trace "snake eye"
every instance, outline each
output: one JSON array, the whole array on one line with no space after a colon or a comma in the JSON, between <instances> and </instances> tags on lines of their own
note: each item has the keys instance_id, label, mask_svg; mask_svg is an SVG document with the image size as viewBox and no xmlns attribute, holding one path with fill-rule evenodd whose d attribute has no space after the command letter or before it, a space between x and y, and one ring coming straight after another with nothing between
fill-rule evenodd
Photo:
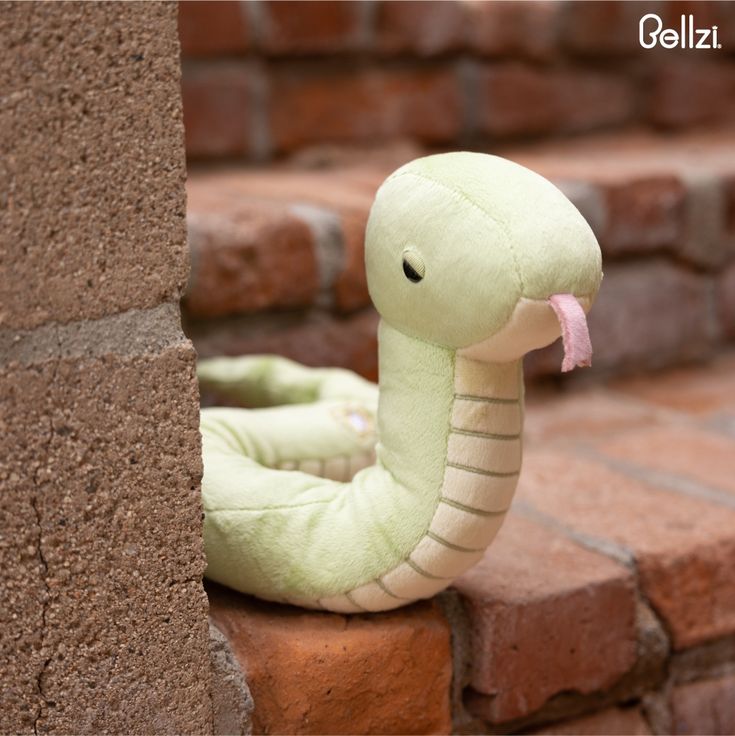
<instances>
[{"instance_id":1,"label":"snake eye","mask_svg":"<svg viewBox=\"0 0 735 736\"><path fill-rule=\"evenodd\" d=\"M406 250L403 254L403 258L402 265L404 274L408 280L414 283L418 283L424 278L425 272L425 268L423 260L419 254L412 250Z\"/></svg>"}]
</instances>

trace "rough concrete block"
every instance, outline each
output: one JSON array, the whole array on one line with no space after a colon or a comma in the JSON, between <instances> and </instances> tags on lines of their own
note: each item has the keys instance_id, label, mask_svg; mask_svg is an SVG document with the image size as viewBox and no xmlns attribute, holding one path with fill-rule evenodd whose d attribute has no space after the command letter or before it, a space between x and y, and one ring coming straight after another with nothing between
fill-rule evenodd
<instances>
[{"instance_id":1,"label":"rough concrete block","mask_svg":"<svg viewBox=\"0 0 735 736\"><path fill-rule=\"evenodd\" d=\"M3 52L0 56L0 84L4 101L0 109L0 207L4 212L0 233L4 246L0 261L0 326L26 328L50 321L65 322L83 317L94 318L135 307L149 307L177 297L186 280L188 258L185 240L184 152L175 3L21 3L4 3L0 19Z\"/></svg>"},{"instance_id":2,"label":"rough concrete block","mask_svg":"<svg viewBox=\"0 0 735 736\"><path fill-rule=\"evenodd\" d=\"M32 366L14 360L2 369L8 426L20 419L21 434L15 443L21 450L5 459L2 472L11 481L19 479L14 500L19 514L11 514L3 531L9 543L2 548L16 577L25 573L14 558L25 560L31 595L24 589L12 601L27 620L9 629L20 643L10 642L15 656L1 679L12 684L9 708L28 703L32 715L4 713L9 731L80 733L201 733L211 731L210 681L206 599L201 582L204 566L198 493L201 468L194 355L189 343L180 337L164 347L134 345L135 353L122 346L115 353L103 341L82 356L75 354L73 340L56 343L57 355ZM9 357L39 356L44 350L24 347ZM106 325L114 337L116 325L123 317Z\"/></svg>"},{"instance_id":3,"label":"rough concrete block","mask_svg":"<svg viewBox=\"0 0 735 736\"><path fill-rule=\"evenodd\" d=\"M212 669L212 692L214 723L214 734L248 736L252 733L251 715L253 708L253 701L242 671L226 638L214 625L210 622L210 649Z\"/></svg>"}]
</instances>

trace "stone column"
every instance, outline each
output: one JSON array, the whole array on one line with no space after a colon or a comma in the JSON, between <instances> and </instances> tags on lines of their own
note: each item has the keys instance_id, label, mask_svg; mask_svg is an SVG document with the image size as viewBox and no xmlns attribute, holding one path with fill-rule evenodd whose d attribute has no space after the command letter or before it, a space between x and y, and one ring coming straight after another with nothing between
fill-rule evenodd
<instances>
[{"instance_id":1,"label":"stone column","mask_svg":"<svg viewBox=\"0 0 735 736\"><path fill-rule=\"evenodd\" d=\"M37 3L3 3L0 25L0 733L200 733L212 731L207 604L201 581L204 567L200 498L201 461L194 351L180 330L178 301L189 270L185 234L184 156L175 3Z\"/></svg>"}]
</instances>

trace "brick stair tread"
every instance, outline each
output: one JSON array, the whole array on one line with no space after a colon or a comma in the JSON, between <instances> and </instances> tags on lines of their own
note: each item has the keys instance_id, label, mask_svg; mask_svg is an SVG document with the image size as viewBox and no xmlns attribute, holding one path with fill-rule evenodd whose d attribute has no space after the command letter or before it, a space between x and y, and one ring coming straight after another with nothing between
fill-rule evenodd
<instances>
[{"instance_id":1,"label":"brick stair tread","mask_svg":"<svg viewBox=\"0 0 735 736\"><path fill-rule=\"evenodd\" d=\"M621 702L660 684L666 655L679 656L735 637L735 482L729 472L735 455L735 404L728 398L735 366L735 352L728 352L709 365L682 368L645 379L618 380L607 385L559 393L531 389L528 402L526 459L512 513L483 560L453 585L465 608L469 658L467 707L473 716L494 724L529 724L540 714L571 708L595 710L607 704L594 698L611 687ZM350 687L371 694L383 687L381 667L354 667L348 684L342 683L340 646L364 647L364 656L382 663L387 647L406 652L411 630L434 643L403 657L405 671L393 674L402 697L425 703L426 668L434 668L432 676L447 683L448 642L436 604L423 603L388 614L348 617L273 606L217 589L211 599L213 619L228 634L244 669L276 688L285 662L268 649L272 641L292 652L287 681L313 678L311 663L316 656L324 683L334 679L334 687L311 693L310 718L331 717ZM433 701L425 717L435 724L449 718L449 700ZM682 444L666 455L662 450L674 436ZM407 732L407 721L389 722L383 726ZM358 643L352 637L353 626L366 634ZM345 661L352 663L357 654L353 649ZM416 680L414 665L424 673Z\"/></svg>"},{"instance_id":2,"label":"brick stair tread","mask_svg":"<svg viewBox=\"0 0 735 736\"><path fill-rule=\"evenodd\" d=\"M307 285L284 302L285 281L269 295L245 296L214 311L215 315L252 312L275 307L313 305L320 290L336 293L336 307L347 311L368 305L362 261L362 235L374 192L390 170L419 151L400 149L381 153L336 157L335 165L310 168L298 163L210 170L192 168L187 186L189 220L196 226L204 216L216 213L220 218L204 229L210 234L209 255L216 249L238 252L250 267L253 283L261 279L271 284L274 269L290 275L296 262L307 272ZM731 232L723 234L725 245L699 233L699 224L686 212L691 200L699 207L697 190L713 181L723 186L724 209L732 222L735 203L735 137L730 132L709 132L660 137L643 132L590 136L570 142L557 142L501 149L497 152L527 165L560 184L595 228L606 258L667 251L701 269L713 267L735 253L735 235ZM339 267L323 274L324 256L314 235L314 219L299 228L298 221L305 220L303 205L335 219L346 250ZM206 295L213 293L212 280L198 274L196 258L187 308L196 316L212 316ZM224 218L234 224L229 230L221 225ZM322 279L308 275L322 269Z\"/></svg>"}]
</instances>

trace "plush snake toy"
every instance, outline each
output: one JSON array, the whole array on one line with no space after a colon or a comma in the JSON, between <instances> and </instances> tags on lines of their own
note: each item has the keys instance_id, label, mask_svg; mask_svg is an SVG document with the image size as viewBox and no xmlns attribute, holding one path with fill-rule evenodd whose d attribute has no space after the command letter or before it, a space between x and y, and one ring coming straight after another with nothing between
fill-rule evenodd
<instances>
[{"instance_id":1,"label":"plush snake toy","mask_svg":"<svg viewBox=\"0 0 735 736\"><path fill-rule=\"evenodd\" d=\"M394 172L379 189L366 228L366 263L370 294L382 318L379 333L379 387L341 369L310 369L277 357L222 358L200 363L201 385L256 409L216 408L202 410L204 536L210 579L265 599L345 613L392 609L439 592L480 559L502 524L520 475L523 410L522 355L564 337L564 371L590 363L591 351L585 316L595 298L602 277L600 249L588 224L562 193L544 178L510 161L484 154L461 152L430 156L413 161Z\"/></svg>"}]
</instances>

